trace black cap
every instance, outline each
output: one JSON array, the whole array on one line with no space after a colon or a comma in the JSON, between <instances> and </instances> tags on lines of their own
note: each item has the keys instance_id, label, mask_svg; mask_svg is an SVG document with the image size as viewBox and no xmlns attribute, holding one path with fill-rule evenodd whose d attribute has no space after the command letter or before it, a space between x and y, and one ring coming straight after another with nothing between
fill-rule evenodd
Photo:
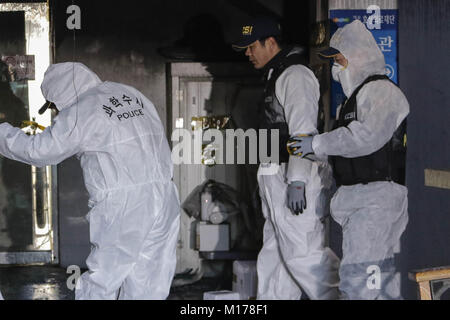
<instances>
[{"instance_id":1,"label":"black cap","mask_svg":"<svg viewBox=\"0 0 450 320\"><path fill-rule=\"evenodd\" d=\"M268 17L258 17L252 19L245 23L241 25L239 37L232 46L235 50L239 51L244 49L256 41L265 38L272 36L276 36L281 35L281 29L280 24L273 19Z\"/></svg>"},{"instance_id":2,"label":"black cap","mask_svg":"<svg viewBox=\"0 0 450 320\"><path fill-rule=\"evenodd\" d=\"M38 113L41 114L43 114L47 109L53 105L54 105L53 102L47 101L46 101L43 106L39 109Z\"/></svg>"},{"instance_id":3,"label":"black cap","mask_svg":"<svg viewBox=\"0 0 450 320\"><path fill-rule=\"evenodd\" d=\"M332 59L340 53L340 51L332 47L330 47L320 51L318 54L320 58L325 59Z\"/></svg>"}]
</instances>

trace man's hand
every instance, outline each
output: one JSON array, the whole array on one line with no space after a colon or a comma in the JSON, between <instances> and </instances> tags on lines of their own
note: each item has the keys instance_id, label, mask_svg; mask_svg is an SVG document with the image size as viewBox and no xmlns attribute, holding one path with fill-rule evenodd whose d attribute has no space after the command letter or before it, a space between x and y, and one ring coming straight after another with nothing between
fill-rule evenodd
<instances>
[{"instance_id":1,"label":"man's hand","mask_svg":"<svg viewBox=\"0 0 450 320\"><path fill-rule=\"evenodd\" d=\"M298 156L302 158L303 158L311 154L314 154L312 147L313 136L299 135L298 136L294 136L289 139L287 145L288 151L290 155Z\"/></svg>"},{"instance_id":2,"label":"man's hand","mask_svg":"<svg viewBox=\"0 0 450 320\"><path fill-rule=\"evenodd\" d=\"M301 214L306 208L305 183L301 181L294 181L288 185L288 206L295 215Z\"/></svg>"}]
</instances>

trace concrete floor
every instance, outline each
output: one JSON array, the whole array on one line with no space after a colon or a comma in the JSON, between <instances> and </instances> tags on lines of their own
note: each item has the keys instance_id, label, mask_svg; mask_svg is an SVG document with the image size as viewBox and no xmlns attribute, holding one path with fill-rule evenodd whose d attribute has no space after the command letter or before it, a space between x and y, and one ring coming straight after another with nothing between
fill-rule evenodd
<instances>
[{"instance_id":1,"label":"concrete floor","mask_svg":"<svg viewBox=\"0 0 450 320\"><path fill-rule=\"evenodd\" d=\"M52 266L0 266L0 289L5 300L74 300L74 292L69 289L66 283L70 275L66 273L66 269ZM204 278L193 284L171 288L171 291L168 300L203 300L203 292L227 289L229 288L223 288L223 283L216 279Z\"/></svg>"},{"instance_id":2,"label":"concrete floor","mask_svg":"<svg viewBox=\"0 0 450 320\"><path fill-rule=\"evenodd\" d=\"M67 288L66 282L68 276L63 268L44 266L23 266L11 267L0 267L0 289L5 300L72 300L74 296L73 292Z\"/></svg>"}]
</instances>

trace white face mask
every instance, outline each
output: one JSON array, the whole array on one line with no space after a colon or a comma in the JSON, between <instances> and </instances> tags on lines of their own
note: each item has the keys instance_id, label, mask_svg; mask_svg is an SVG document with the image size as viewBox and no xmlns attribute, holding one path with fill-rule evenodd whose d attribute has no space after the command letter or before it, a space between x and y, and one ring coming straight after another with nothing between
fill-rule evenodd
<instances>
[{"instance_id":1,"label":"white face mask","mask_svg":"<svg viewBox=\"0 0 450 320\"><path fill-rule=\"evenodd\" d=\"M332 76L334 80L340 83L346 96L349 97L353 89L350 73L348 66L344 67L337 63L334 63L332 67Z\"/></svg>"},{"instance_id":2,"label":"white face mask","mask_svg":"<svg viewBox=\"0 0 450 320\"><path fill-rule=\"evenodd\" d=\"M346 69L340 72L339 77L340 83L344 92L344 94L349 98L354 89L353 82L352 84L350 71L347 67Z\"/></svg>"},{"instance_id":3,"label":"white face mask","mask_svg":"<svg viewBox=\"0 0 450 320\"><path fill-rule=\"evenodd\" d=\"M339 74L342 70L343 72L343 67L337 63L335 62L332 67L331 71L333 80L337 82L339 82Z\"/></svg>"}]
</instances>

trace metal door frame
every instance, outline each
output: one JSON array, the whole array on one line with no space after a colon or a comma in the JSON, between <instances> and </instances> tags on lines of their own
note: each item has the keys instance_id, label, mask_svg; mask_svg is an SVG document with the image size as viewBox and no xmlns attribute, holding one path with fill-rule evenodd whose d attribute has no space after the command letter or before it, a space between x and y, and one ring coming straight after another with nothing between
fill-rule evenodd
<instances>
[{"instance_id":1,"label":"metal door frame","mask_svg":"<svg viewBox=\"0 0 450 320\"><path fill-rule=\"evenodd\" d=\"M47 1L28 3L12 3L0 3L0 12L6 12L23 11L25 18L25 28L26 54L31 54L35 56L35 80L28 80L28 92L30 112L30 118L35 117L37 122L48 127L51 123L51 116L49 112L43 115L37 115L37 108L46 101L40 92L40 87L44 74L52 59L52 40L50 36L50 8ZM0 264L59 264L58 225L57 194L57 169L55 165L46 167L47 178L44 182L47 188L48 196L46 205L51 219L50 233L51 241L50 250L42 250L14 252L0 252ZM41 28L40 38L33 37L31 30L36 25ZM42 39L48 43L48 48L41 45ZM32 208L33 221L35 221L36 209ZM33 222L33 231L35 228L35 223Z\"/></svg>"}]
</instances>

